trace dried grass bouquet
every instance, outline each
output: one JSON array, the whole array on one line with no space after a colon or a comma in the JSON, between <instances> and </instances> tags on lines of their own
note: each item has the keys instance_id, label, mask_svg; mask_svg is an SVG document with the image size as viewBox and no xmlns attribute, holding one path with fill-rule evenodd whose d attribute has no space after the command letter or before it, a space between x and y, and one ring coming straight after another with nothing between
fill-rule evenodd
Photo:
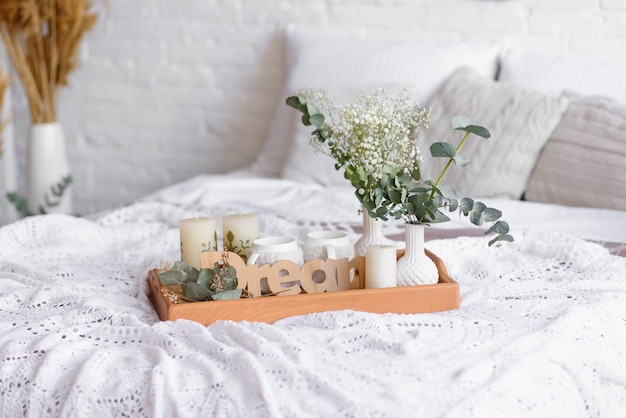
<instances>
[{"instance_id":1,"label":"dried grass bouquet","mask_svg":"<svg viewBox=\"0 0 626 418\"><path fill-rule=\"evenodd\" d=\"M89 13L93 3L89 0L0 0L0 34L23 86L28 102L33 123L48 123L56 121L56 105L60 86L68 85L68 76L78 65L77 57L78 47L85 33L93 28L97 19L97 13Z\"/></svg>"}]
</instances>

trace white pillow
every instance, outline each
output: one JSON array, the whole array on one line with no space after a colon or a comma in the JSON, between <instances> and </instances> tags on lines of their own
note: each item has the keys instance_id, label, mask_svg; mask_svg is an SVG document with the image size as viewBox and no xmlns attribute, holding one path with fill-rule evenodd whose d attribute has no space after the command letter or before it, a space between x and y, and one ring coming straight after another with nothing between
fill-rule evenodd
<instances>
[{"instance_id":1,"label":"white pillow","mask_svg":"<svg viewBox=\"0 0 626 418\"><path fill-rule=\"evenodd\" d=\"M287 79L277 107L265 146L252 167L253 171L259 175L280 176L292 149L296 132L306 128L297 124L298 112L285 105L285 99L300 90L309 88L326 89L332 97L332 92L338 89L349 89L354 95L359 88L398 86L409 87L421 103L427 103L446 77L461 65L469 65L485 76L494 78L497 68L497 59L501 48L499 44L490 42L439 42L423 40L357 39L325 35L309 31L305 33L289 29L286 33L287 41ZM314 155L312 149L299 147L296 151L306 151L308 156ZM289 178L294 172L290 168L285 174ZM307 160L296 156L299 161Z\"/></svg>"},{"instance_id":2,"label":"white pillow","mask_svg":"<svg viewBox=\"0 0 626 418\"><path fill-rule=\"evenodd\" d=\"M502 81L512 82L529 88L533 88L549 94L561 94L567 90L574 91L580 94L607 96L626 103L626 84L623 77L626 73L626 60L619 58L610 61L581 56L568 56L555 54L535 53L520 51L510 51L502 56L500 73L498 79Z\"/></svg>"},{"instance_id":3,"label":"white pillow","mask_svg":"<svg viewBox=\"0 0 626 418\"><path fill-rule=\"evenodd\" d=\"M573 206L597 207L626 210L626 134L626 105L608 98L596 96L583 96L568 92L570 106L559 125L547 143L539 158L529 181L525 196L526 200L561 204Z\"/></svg>"},{"instance_id":4,"label":"white pillow","mask_svg":"<svg viewBox=\"0 0 626 418\"><path fill-rule=\"evenodd\" d=\"M568 100L562 96L556 97L508 83L499 82L485 78L470 68L461 68L449 78L432 103L430 127L424 132L424 143L419 144L424 160L421 169L422 178L436 180L448 160L430 157L430 145L435 142L445 141L458 145L465 133L451 130L449 121L456 115L466 115L477 125L485 126L491 133L491 139L484 139L472 134L458 154L472 161L465 169L451 164L442 182L455 188L460 197L502 197L520 199L540 151L559 122L568 105Z\"/></svg>"}]
</instances>

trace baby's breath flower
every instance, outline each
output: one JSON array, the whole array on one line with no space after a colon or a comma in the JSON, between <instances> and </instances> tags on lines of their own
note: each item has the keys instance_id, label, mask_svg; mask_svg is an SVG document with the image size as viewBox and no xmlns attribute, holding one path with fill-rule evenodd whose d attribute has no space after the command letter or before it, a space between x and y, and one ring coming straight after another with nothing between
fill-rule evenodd
<instances>
[{"instance_id":1,"label":"baby's breath flower","mask_svg":"<svg viewBox=\"0 0 626 418\"><path fill-rule=\"evenodd\" d=\"M381 179L387 166L409 172L417 168L421 158L420 151L415 142L420 137L419 129L427 126L430 118L430 109L421 107L412 101L410 92L404 88L395 98L388 98L382 88L368 94L360 90L353 102L344 106L334 105L328 98L323 90L306 90L297 94L319 108L321 113L327 117L326 124L321 133L326 138L332 131L332 140L320 145L315 136L311 142L318 150L335 158L341 167L350 167L355 170L363 170L366 178ZM362 195L366 193L365 189L361 188L357 191ZM366 183L366 189L376 186Z\"/></svg>"}]
</instances>

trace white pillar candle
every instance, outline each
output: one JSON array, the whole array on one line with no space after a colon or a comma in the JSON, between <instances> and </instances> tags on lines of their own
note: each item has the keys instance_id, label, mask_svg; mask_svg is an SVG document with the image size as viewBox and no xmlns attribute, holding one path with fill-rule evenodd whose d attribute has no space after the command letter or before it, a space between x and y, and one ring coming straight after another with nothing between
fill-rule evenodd
<instances>
[{"instance_id":1,"label":"white pillar candle","mask_svg":"<svg viewBox=\"0 0 626 418\"><path fill-rule=\"evenodd\" d=\"M371 245L366 247L365 280L365 288L384 288L396 286L396 247L391 245Z\"/></svg>"},{"instance_id":2,"label":"white pillar candle","mask_svg":"<svg viewBox=\"0 0 626 418\"><path fill-rule=\"evenodd\" d=\"M181 220L179 224L180 237L181 259L188 265L200 269L200 253L204 251L217 251L216 219L209 217L195 217Z\"/></svg>"},{"instance_id":3,"label":"white pillar candle","mask_svg":"<svg viewBox=\"0 0 626 418\"><path fill-rule=\"evenodd\" d=\"M257 215L253 214L235 214L223 217L222 221L222 225L224 248L241 256L246 261L254 241L259 238L259 221Z\"/></svg>"}]
</instances>

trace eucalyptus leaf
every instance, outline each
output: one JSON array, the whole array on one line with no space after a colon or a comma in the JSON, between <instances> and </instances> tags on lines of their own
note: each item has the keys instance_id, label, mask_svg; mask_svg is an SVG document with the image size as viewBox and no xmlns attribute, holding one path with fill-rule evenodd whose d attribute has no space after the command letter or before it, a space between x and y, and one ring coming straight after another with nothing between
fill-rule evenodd
<instances>
[{"instance_id":1,"label":"eucalyptus leaf","mask_svg":"<svg viewBox=\"0 0 626 418\"><path fill-rule=\"evenodd\" d=\"M389 197L392 203L396 204L400 204L402 200L402 193L396 189L392 189L388 191Z\"/></svg>"},{"instance_id":2,"label":"eucalyptus leaf","mask_svg":"<svg viewBox=\"0 0 626 418\"><path fill-rule=\"evenodd\" d=\"M173 285L177 285L185 282L188 276L183 270L175 269L170 269L170 270L159 273L159 278L162 285L168 286Z\"/></svg>"},{"instance_id":3,"label":"eucalyptus leaf","mask_svg":"<svg viewBox=\"0 0 626 418\"><path fill-rule=\"evenodd\" d=\"M502 212L500 210L493 208L487 208L484 212L484 220L487 222L493 222L497 220L502 216Z\"/></svg>"},{"instance_id":4,"label":"eucalyptus leaf","mask_svg":"<svg viewBox=\"0 0 626 418\"><path fill-rule=\"evenodd\" d=\"M509 232L509 224L503 221L497 221L489 228L485 234L487 234L496 233L501 235L506 234Z\"/></svg>"},{"instance_id":5,"label":"eucalyptus leaf","mask_svg":"<svg viewBox=\"0 0 626 418\"><path fill-rule=\"evenodd\" d=\"M472 161L468 159L457 154L454 158L454 160L457 166L463 168L467 167L471 162Z\"/></svg>"},{"instance_id":6,"label":"eucalyptus leaf","mask_svg":"<svg viewBox=\"0 0 626 418\"><path fill-rule=\"evenodd\" d=\"M313 104L309 102L307 102L305 103L306 107L306 113L307 113L312 116L320 113L320 111L318 107Z\"/></svg>"},{"instance_id":7,"label":"eucalyptus leaf","mask_svg":"<svg viewBox=\"0 0 626 418\"><path fill-rule=\"evenodd\" d=\"M212 269L205 268L200 270L196 281L199 284L201 284L207 287L210 285L214 274L214 270Z\"/></svg>"},{"instance_id":8,"label":"eucalyptus leaf","mask_svg":"<svg viewBox=\"0 0 626 418\"><path fill-rule=\"evenodd\" d=\"M324 115L318 113L310 116L309 120L311 124L319 128L323 126L325 119ZM323 134L322 137L324 137Z\"/></svg>"},{"instance_id":9,"label":"eucalyptus leaf","mask_svg":"<svg viewBox=\"0 0 626 418\"><path fill-rule=\"evenodd\" d=\"M434 157L438 157L453 158L456 156L456 148L453 144L446 142L436 142L431 145L430 148L431 155Z\"/></svg>"},{"instance_id":10,"label":"eucalyptus leaf","mask_svg":"<svg viewBox=\"0 0 626 418\"><path fill-rule=\"evenodd\" d=\"M472 211L482 214L487 208L487 207L484 203L477 201L475 201L472 208Z\"/></svg>"},{"instance_id":11,"label":"eucalyptus leaf","mask_svg":"<svg viewBox=\"0 0 626 418\"><path fill-rule=\"evenodd\" d=\"M434 218L432 222L435 223L439 223L446 222L450 221L450 218L446 215L440 211L436 211L434 214Z\"/></svg>"},{"instance_id":12,"label":"eucalyptus leaf","mask_svg":"<svg viewBox=\"0 0 626 418\"><path fill-rule=\"evenodd\" d=\"M466 126L471 125L473 124L472 120L468 117L463 115L455 115L451 120L450 125L451 129L456 130L464 129Z\"/></svg>"},{"instance_id":13,"label":"eucalyptus leaf","mask_svg":"<svg viewBox=\"0 0 626 418\"><path fill-rule=\"evenodd\" d=\"M471 223L475 225L480 226L483 224L483 216L482 212L472 211L469 214L469 219Z\"/></svg>"},{"instance_id":14,"label":"eucalyptus leaf","mask_svg":"<svg viewBox=\"0 0 626 418\"><path fill-rule=\"evenodd\" d=\"M232 290L228 290L212 294L211 299L215 301L222 300L233 300L240 299L243 291L242 289L236 289Z\"/></svg>"},{"instance_id":15,"label":"eucalyptus leaf","mask_svg":"<svg viewBox=\"0 0 626 418\"><path fill-rule=\"evenodd\" d=\"M471 125L467 126L463 129L462 130L469 133L472 133L480 137L487 139L489 139L491 136L490 132L485 128L481 126L475 125Z\"/></svg>"},{"instance_id":16,"label":"eucalyptus leaf","mask_svg":"<svg viewBox=\"0 0 626 418\"><path fill-rule=\"evenodd\" d=\"M472 210L474 205L474 201L470 198L465 197L461 199L460 206L462 212L466 217Z\"/></svg>"},{"instance_id":17,"label":"eucalyptus leaf","mask_svg":"<svg viewBox=\"0 0 626 418\"><path fill-rule=\"evenodd\" d=\"M439 189L441 193L441 195L449 199L455 199L457 198L457 194L454 188L448 185L444 184L443 184L439 186Z\"/></svg>"},{"instance_id":18,"label":"eucalyptus leaf","mask_svg":"<svg viewBox=\"0 0 626 418\"><path fill-rule=\"evenodd\" d=\"M300 98L299 98L296 96L291 96L286 99L286 104L289 106L298 110L300 109Z\"/></svg>"},{"instance_id":19,"label":"eucalyptus leaf","mask_svg":"<svg viewBox=\"0 0 626 418\"><path fill-rule=\"evenodd\" d=\"M194 282L190 282L183 285L184 294L187 299L194 301L198 301L207 300L212 294L211 290L207 287L201 284Z\"/></svg>"}]
</instances>

